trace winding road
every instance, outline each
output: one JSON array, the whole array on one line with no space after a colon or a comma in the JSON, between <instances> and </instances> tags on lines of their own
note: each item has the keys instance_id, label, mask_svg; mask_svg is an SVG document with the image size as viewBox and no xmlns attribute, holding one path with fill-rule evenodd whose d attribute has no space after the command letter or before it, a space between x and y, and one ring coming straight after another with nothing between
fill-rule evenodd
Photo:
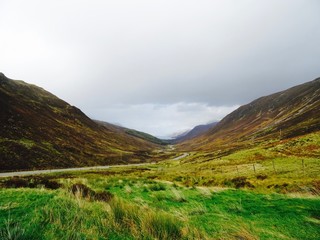
<instances>
[{"instance_id":1,"label":"winding road","mask_svg":"<svg viewBox=\"0 0 320 240\"><path fill-rule=\"evenodd\" d=\"M51 173L60 172L78 171L91 170L96 170L107 169L117 167L126 167L141 166L150 164L152 163L140 163L136 164L118 165L98 166L87 167L71 168L58 169L42 170L23 171L15 172L8 172L0 173L0 177L6 177L21 176L34 175ZM187 153L185 153L173 159L174 160L179 160L188 156L189 154Z\"/></svg>"},{"instance_id":2,"label":"winding road","mask_svg":"<svg viewBox=\"0 0 320 240\"><path fill-rule=\"evenodd\" d=\"M186 153L182 154L182 155L175 158L172 160L179 160L188 156L189 156L189 153Z\"/></svg>"},{"instance_id":3,"label":"winding road","mask_svg":"<svg viewBox=\"0 0 320 240\"><path fill-rule=\"evenodd\" d=\"M125 167L140 166L145 165L150 163L141 163L139 164L135 164L119 165L99 166L86 167L72 168L59 169L43 170L24 171L16 172L10 172L0 173L0 177L5 177L22 176L31 175L42 174L58 172L78 171L89 170L95 170L106 169L114 167Z\"/></svg>"}]
</instances>

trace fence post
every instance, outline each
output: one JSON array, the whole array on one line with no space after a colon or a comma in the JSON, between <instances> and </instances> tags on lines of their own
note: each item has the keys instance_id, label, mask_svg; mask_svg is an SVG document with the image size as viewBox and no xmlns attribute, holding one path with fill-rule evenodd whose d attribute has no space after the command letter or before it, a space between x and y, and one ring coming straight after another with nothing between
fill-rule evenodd
<instances>
[{"instance_id":1,"label":"fence post","mask_svg":"<svg viewBox=\"0 0 320 240\"><path fill-rule=\"evenodd\" d=\"M253 168L255 175L256 173L255 162L254 164L253 162Z\"/></svg>"},{"instance_id":2,"label":"fence post","mask_svg":"<svg viewBox=\"0 0 320 240\"><path fill-rule=\"evenodd\" d=\"M302 159L302 163L303 175L305 175L305 164L304 159Z\"/></svg>"},{"instance_id":3,"label":"fence post","mask_svg":"<svg viewBox=\"0 0 320 240\"><path fill-rule=\"evenodd\" d=\"M275 164L274 159L272 159L272 161L274 173L276 173Z\"/></svg>"}]
</instances>

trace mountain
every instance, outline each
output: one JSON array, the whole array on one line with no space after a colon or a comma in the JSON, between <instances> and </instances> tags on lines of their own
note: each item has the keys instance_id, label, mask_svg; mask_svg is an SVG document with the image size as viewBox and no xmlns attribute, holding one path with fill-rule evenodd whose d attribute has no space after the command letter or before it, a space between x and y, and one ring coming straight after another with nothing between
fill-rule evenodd
<instances>
[{"instance_id":1,"label":"mountain","mask_svg":"<svg viewBox=\"0 0 320 240\"><path fill-rule=\"evenodd\" d=\"M212 123L195 126L194 128L189 131L188 131L177 136L172 140L173 143L177 143L182 142L188 140L189 140L198 136L199 136L215 126L219 122L212 122Z\"/></svg>"},{"instance_id":2,"label":"mountain","mask_svg":"<svg viewBox=\"0 0 320 240\"><path fill-rule=\"evenodd\" d=\"M242 106L228 115L223 119L213 128L201 135L193 139L185 141L179 145L179 149L190 150L208 150L212 151L217 150L242 148L259 142L274 139L284 139L302 135L320 130L320 77L314 80L268 96L261 97L246 105Z\"/></svg>"},{"instance_id":3,"label":"mountain","mask_svg":"<svg viewBox=\"0 0 320 240\"><path fill-rule=\"evenodd\" d=\"M149 134L144 132L139 131L132 129L127 128L113 124L108 123L103 121L95 120L93 120L97 123L103 126L105 126L109 128L112 128L123 133L131 135L135 137L140 138L149 142L150 142L161 145L166 145L169 143L165 140L163 140Z\"/></svg>"},{"instance_id":4,"label":"mountain","mask_svg":"<svg viewBox=\"0 0 320 240\"><path fill-rule=\"evenodd\" d=\"M21 81L13 80L9 79L0 73L0 170L10 170L56 168L99 165L114 164L143 161L150 158L149 156L153 150L159 148L159 145L131 135L110 126L102 126L98 124L85 115L81 110L67 103L41 88Z\"/></svg>"}]
</instances>

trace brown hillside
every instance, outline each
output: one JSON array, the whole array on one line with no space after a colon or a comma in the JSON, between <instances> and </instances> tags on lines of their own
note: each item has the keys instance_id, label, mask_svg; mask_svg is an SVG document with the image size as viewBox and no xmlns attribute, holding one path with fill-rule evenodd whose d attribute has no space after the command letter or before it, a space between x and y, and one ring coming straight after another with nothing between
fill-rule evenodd
<instances>
[{"instance_id":1,"label":"brown hillside","mask_svg":"<svg viewBox=\"0 0 320 240\"><path fill-rule=\"evenodd\" d=\"M22 81L10 80L0 73L0 170L32 169L70 167L80 166L114 164L144 161L152 150L158 147L157 145L125 133L114 128L99 125L93 121L77 108L72 106L48 92L34 85L30 85Z\"/></svg>"},{"instance_id":2,"label":"brown hillside","mask_svg":"<svg viewBox=\"0 0 320 240\"><path fill-rule=\"evenodd\" d=\"M320 78L314 80L268 96L262 97L246 105L242 106L227 116L214 127L200 136L190 141L183 142L179 146L180 149L189 150L215 150L236 148L262 141L270 139L283 139L301 135L320 130Z\"/></svg>"}]
</instances>

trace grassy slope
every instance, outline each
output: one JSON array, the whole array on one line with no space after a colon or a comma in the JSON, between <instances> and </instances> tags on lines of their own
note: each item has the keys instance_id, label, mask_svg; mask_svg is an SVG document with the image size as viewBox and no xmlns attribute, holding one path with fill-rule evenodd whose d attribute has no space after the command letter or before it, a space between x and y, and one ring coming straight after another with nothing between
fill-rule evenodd
<instances>
[{"instance_id":1,"label":"grassy slope","mask_svg":"<svg viewBox=\"0 0 320 240\"><path fill-rule=\"evenodd\" d=\"M320 179L320 131L302 136L284 140L275 140L249 146L245 149L236 151L222 151L190 152L190 156L180 161L170 161L162 163L163 171L160 178L172 181L179 181L185 185L224 186L236 187L237 184L243 184L258 189L280 192L308 192Z\"/></svg>"},{"instance_id":2,"label":"grassy slope","mask_svg":"<svg viewBox=\"0 0 320 240\"><path fill-rule=\"evenodd\" d=\"M72 106L48 92L36 86L28 84L22 81L18 81L10 80L0 75L0 121L1 125L0 132L0 170L12 170L46 168L54 168L95 165L102 165L115 163L138 162L148 158L153 150L160 147L155 144L147 141L140 138L134 137L116 129L101 126L97 124L89 118L77 108Z\"/></svg>"},{"instance_id":3,"label":"grassy slope","mask_svg":"<svg viewBox=\"0 0 320 240\"><path fill-rule=\"evenodd\" d=\"M320 77L310 82L290 88L284 91L260 98L248 104L241 107L228 115L223 119L213 128L204 134L194 139L180 143L177 147L182 150L216 150L227 149L232 150L245 148L253 142L261 142L279 138L285 139L310 133L320 130Z\"/></svg>"}]
</instances>

